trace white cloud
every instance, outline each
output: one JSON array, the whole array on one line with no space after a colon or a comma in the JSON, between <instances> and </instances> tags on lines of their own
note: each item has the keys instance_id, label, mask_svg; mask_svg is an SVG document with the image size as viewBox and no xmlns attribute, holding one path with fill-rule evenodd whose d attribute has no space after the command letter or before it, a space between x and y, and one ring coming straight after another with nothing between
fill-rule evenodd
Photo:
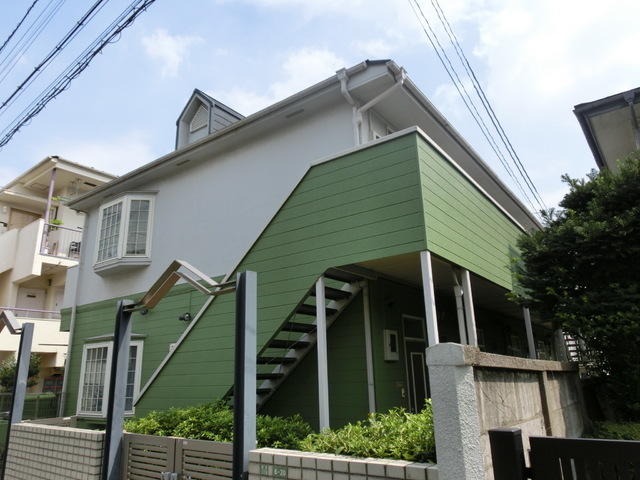
<instances>
[{"instance_id":1,"label":"white cloud","mask_svg":"<svg viewBox=\"0 0 640 480\"><path fill-rule=\"evenodd\" d=\"M148 139L146 134L139 132L130 132L123 136L112 138L97 138L81 140L69 139L68 143L61 145L58 151L64 151L64 158L111 174L122 175L151 161L157 156L150 148Z\"/></svg>"},{"instance_id":2,"label":"white cloud","mask_svg":"<svg viewBox=\"0 0 640 480\"><path fill-rule=\"evenodd\" d=\"M162 62L162 75L169 77L173 77L177 76L179 67L188 55L190 47L196 44L204 41L201 37L193 36L170 35L165 29L157 29L149 36L143 37L142 42L148 55L153 58Z\"/></svg>"},{"instance_id":3,"label":"white cloud","mask_svg":"<svg viewBox=\"0 0 640 480\"><path fill-rule=\"evenodd\" d=\"M319 82L333 75L338 69L348 66L346 61L328 50L307 48L303 48L289 53L281 67L283 72L279 77L285 77L283 81L273 83L267 87L265 92L249 91L239 87L213 92L212 96L219 99L244 115L249 115L255 112Z\"/></svg>"}]
</instances>

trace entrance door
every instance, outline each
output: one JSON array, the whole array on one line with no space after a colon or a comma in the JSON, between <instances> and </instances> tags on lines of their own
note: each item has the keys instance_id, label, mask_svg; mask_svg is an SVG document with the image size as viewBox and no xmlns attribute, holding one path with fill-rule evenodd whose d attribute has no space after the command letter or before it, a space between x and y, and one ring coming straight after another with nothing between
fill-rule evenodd
<instances>
[{"instance_id":1,"label":"entrance door","mask_svg":"<svg viewBox=\"0 0 640 480\"><path fill-rule=\"evenodd\" d=\"M409 408L412 413L416 413L423 409L426 400L429 396L428 373L426 363L425 352L427 344L425 330L425 322L422 318L410 316L403 316L403 324L405 351L405 361L407 373L407 381L409 397Z\"/></svg>"},{"instance_id":2,"label":"entrance door","mask_svg":"<svg viewBox=\"0 0 640 480\"><path fill-rule=\"evenodd\" d=\"M11 208L8 230L19 229L41 218L42 217L38 214Z\"/></svg>"},{"instance_id":3,"label":"entrance door","mask_svg":"<svg viewBox=\"0 0 640 480\"><path fill-rule=\"evenodd\" d=\"M44 310L45 302L45 290L43 289L21 287L18 289L18 293L16 307L19 308L32 311L20 312L18 316L22 316L32 318L42 318L42 314L41 311Z\"/></svg>"}]
</instances>

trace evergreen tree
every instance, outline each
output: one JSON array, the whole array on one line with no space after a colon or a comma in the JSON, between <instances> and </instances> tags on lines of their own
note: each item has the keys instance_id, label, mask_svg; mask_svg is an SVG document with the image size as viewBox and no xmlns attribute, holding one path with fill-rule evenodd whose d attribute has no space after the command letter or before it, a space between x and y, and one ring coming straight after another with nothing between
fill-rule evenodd
<instances>
[{"instance_id":1,"label":"evergreen tree","mask_svg":"<svg viewBox=\"0 0 640 480\"><path fill-rule=\"evenodd\" d=\"M0 386L4 392L12 392L14 388L16 369L17 368L15 355L9 359L4 361L0 365ZM38 382L33 378L38 376L40 369L41 356L32 353L30 359L28 371L28 376L27 387L33 386Z\"/></svg>"},{"instance_id":2,"label":"evergreen tree","mask_svg":"<svg viewBox=\"0 0 640 480\"><path fill-rule=\"evenodd\" d=\"M620 173L614 174L607 170L599 172L592 171L587 180L572 179L565 175L563 179L569 186L569 191L560 204L561 210L544 212L544 229L520 237L519 244L521 259L516 264L517 277L522 290L518 301L554 321L555 325L584 341L587 354L585 362L590 374L603 380L619 414L629 420L640 420L640 152L636 152L621 163Z\"/></svg>"}]
</instances>

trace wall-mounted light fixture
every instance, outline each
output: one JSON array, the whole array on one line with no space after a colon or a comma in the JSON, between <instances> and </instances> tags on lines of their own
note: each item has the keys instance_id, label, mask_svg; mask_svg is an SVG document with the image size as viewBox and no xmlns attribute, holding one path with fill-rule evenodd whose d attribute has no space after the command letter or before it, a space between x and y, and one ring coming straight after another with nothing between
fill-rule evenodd
<instances>
[{"instance_id":1,"label":"wall-mounted light fixture","mask_svg":"<svg viewBox=\"0 0 640 480\"><path fill-rule=\"evenodd\" d=\"M182 315L178 317L179 320L188 322L192 320L192 317L190 313L188 312L187 312Z\"/></svg>"}]
</instances>

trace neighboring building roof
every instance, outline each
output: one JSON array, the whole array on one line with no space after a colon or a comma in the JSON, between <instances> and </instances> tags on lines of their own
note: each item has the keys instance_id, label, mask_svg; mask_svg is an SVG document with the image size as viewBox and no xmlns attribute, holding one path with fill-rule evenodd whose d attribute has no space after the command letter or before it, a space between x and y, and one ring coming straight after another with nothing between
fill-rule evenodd
<instances>
[{"instance_id":1,"label":"neighboring building roof","mask_svg":"<svg viewBox=\"0 0 640 480\"><path fill-rule=\"evenodd\" d=\"M55 182L57 189L74 184L76 195L79 196L118 177L115 175L73 162L54 155L45 158L0 189L0 201L12 205L36 208L42 208L42 198L46 198L51 179L51 172L56 169ZM54 195L59 194L55 190Z\"/></svg>"},{"instance_id":2,"label":"neighboring building roof","mask_svg":"<svg viewBox=\"0 0 640 480\"><path fill-rule=\"evenodd\" d=\"M574 110L599 169L607 168L612 171L618 171L618 160L623 159L633 151L640 148L640 131L639 127L640 109L640 87L604 98L575 106Z\"/></svg>"}]
</instances>

